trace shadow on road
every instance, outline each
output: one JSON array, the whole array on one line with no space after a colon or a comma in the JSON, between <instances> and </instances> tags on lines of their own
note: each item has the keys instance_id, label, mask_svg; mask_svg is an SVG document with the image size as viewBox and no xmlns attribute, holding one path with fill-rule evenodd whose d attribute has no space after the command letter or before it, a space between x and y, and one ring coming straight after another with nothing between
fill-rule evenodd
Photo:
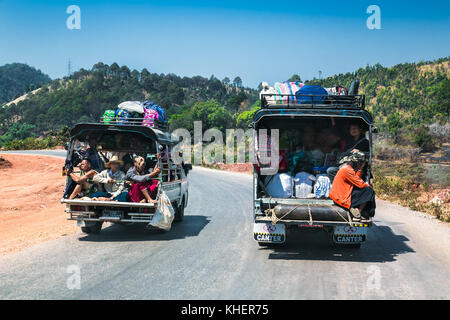
<instances>
[{"instance_id":1,"label":"shadow on road","mask_svg":"<svg viewBox=\"0 0 450 320\"><path fill-rule=\"evenodd\" d=\"M146 224L140 223L136 223L125 225L113 224L103 228L100 234L91 234L85 235L79 238L80 241L106 242L123 241L165 241L197 236L210 221L209 217L197 215L186 215L182 222L173 223L171 230L167 232L156 230L147 229Z\"/></svg>"},{"instance_id":2,"label":"shadow on road","mask_svg":"<svg viewBox=\"0 0 450 320\"><path fill-rule=\"evenodd\" d=\"M271 250L268 257L269 259L290 260L319 260L342 261L367 262L391 262L396 260L396 256L415 251L405 243L410 240L402 235L397 235L393 233L391 228L387 226L374 226L369 230L367 243L362 244L361 249L354 249L347 247L337 246L332 243L331 236L322 231L306 230L302 232L292 232L287 235L287 242L282 246L276 246L263 249L261 250Z\"/></svg>"}]
</instances>

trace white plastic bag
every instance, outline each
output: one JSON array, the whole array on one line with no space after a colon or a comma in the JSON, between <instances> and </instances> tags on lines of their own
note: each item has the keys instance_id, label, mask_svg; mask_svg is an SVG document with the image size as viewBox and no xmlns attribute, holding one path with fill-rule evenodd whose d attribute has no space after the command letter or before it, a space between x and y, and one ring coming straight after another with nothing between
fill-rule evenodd
<instances>
[{"instance_id":1,"label":"white plastic bag","mask_svg":"<svg viewBox=\"0 0 450 320\"><path fill-rule=\"evenodd\" d=\"M312 185L316 178L315 176L309 173L305 172L301 172L297 173L294 180L295 184L295 197L298 198L307 198L311 196L313 187Z\"/></svg>"},{"instance_id":2,"label":"white plastic bag","mask_svg":"<svg viewBox=\"0 0 450 320\"><path fill-rule=\"evenodd\" d=\"M262 90L260 93L260 99L262 98L262 94L264 94L267 96L264 96L268 105L274 105L276 104L276 100L275 97L277 93L277 92L273 87L269 87L269 85L265 82L263 82L262 85Z\"/></svg>"},{"instance_id":3,"label":"white plastic bag","mask_svg":"<svg viewBox=\"0 0 450 320\"><path fill-rule=\"evenodd\" d=\"M156 210L155 214L149 224L154 227L162 229L167 231L171 229L171 225L174 219L174 210L170 201L167 195L162 190L157 204L158 206Z\"/></svg>"},{"instance_id":4,"label":"white plastic bag","mask_svg":"<svg viewBox=\"0 0 450 320\"><path fill-rule=\"evenodd\" d=\"M142 114L144 113L144 108L141 102L137 101L126 101L124 102L123 102L118 105L118 109L122 109L125 110L129 112L136 112Z\"/></svg>"},{"instance_id":5,"label":"white plastic bag","mask_svg":"<svg viewBox=\"0 0 450 320\"><path fill-rule=\"evenodd\" d=\"M331 187L331 183L329 178L324 174L319 174L321 175L317 175L317 180L315 184L314 185L314 193L316 198L329 198L329 194Z\"/></svg>"},{"instance_id":6,"label":"white plastic bag","mask_svg":"<svg viewBox=\"0 0 450 320\"><path fill-rule=\"evenodd\" d=\"M286 173L282 173L280 174L276 174L272 176L267 176L265 181L266 185L266 189L270 196L274 198L288 198L292 197L293 193L293 177Z\"/></svg>"}]
</instances>

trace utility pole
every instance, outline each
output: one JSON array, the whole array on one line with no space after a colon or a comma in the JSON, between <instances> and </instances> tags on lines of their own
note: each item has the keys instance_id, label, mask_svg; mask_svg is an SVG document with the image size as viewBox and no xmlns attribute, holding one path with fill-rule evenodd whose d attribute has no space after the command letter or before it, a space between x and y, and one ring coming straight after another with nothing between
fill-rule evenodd
<instances>
[{"instance_id":1,"label":"utility pole","mask_svg":"<svg viewBox=\"0 0 450 320\"><path fill-rule=\"evenodd\" d=\"M71 62L69 58L68 63L68 75L70 78L71 74Z\"/></svg>"}]
</instances>

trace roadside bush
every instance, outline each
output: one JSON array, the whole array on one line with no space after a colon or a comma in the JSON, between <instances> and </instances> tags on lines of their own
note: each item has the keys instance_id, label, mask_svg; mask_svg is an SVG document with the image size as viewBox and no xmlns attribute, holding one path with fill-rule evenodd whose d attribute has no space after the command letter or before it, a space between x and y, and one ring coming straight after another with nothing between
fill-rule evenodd
<instances>
[{"instance_id":1,"label":"roadside bush","mask_svg":"<svg viewBox=\"0 0 450 320\"><path fill-rule=\"evenodd\" d=\"M434 123L429 126L429 134L439 139L441 143L450 142L450 124L446 123L448 124L441 125L437 123Z\"/></svg>"},{"instance_id":2,"label":"roadside bush","mask_svg":"<svg viewBox=\"0 0 450 320\"><path fill-rule=\"evenodd\" d=\"M374 145L374 155L375 159L382 160L405 160L413 162L417 161L421 151L421 148L404 147L384 145Z\"/></svg>"},{"instance_id":3,"label":"roadside bush","mask_svg":"<svg viewBox=\"0 0 450 320\"><path fill-rule=\"evenodd\" d=\"M405 189L407 185L404 181L396 177L386 176L379 174L381 175L375 175L373 180L373 184L375 192L379 194L398 194L402 193Z\"/></svg>"},{"instance_id":4,"label":"roadside bush","mask_svg":"<svg viewBox=\"0 0 450 320\"><path fill-rule=\"evenodd\" d=\"M414 130L413 137L412 135L412 140L416 146L417 146L426 152L432 151L435 147L435 143L436 143L435 139L430 133L429 135L429 130L428 128L424 126L420 126Z\"/></svg>"},{"instance_id":5,"label":"roadside bush","mask_svg":"<svg viewBox=\"0 0 450 320\"><path fill-rule=\"evenodd\" d=\"M4 144L4 148L7 150L32 150L45 149L54 148L58 144L57 139L51 136L48 136L44 138L35 138L31 137L21 140L15 139Z\"/></svg>"}]
</instances>

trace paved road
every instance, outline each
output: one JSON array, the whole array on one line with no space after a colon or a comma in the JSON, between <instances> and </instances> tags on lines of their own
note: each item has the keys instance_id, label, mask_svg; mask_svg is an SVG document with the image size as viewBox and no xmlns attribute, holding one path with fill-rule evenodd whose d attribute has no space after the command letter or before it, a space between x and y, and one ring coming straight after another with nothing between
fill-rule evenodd
<instances>
[{"instance_id":1,"label":"paved road","mask_svg":"<svg viewBox=\"0 0 450 320\"><path fill-rule=\"evenodd\" d=\"M175 224L170 232L163 234L145 230L139 226L105 226L101 234L88 236L80 233L40 244L20 252L0 257L0 299L28 298L33 299L213 299L376 299L413 299L417 298L450 299L450 234L448 226L424 215L380 200L374 226L369 232L368 241L360 250L333 248L325 233L309 232L288 235L288 244L279 248L260 248L252 239L251 177L247 175L195 168L190 174L190 200L183 223ZM67 282L71 280L70 265L80 269L81 280L80 289L68 289Z\"/></svg>"},{"instance_id":2,"label":"paved road","mask_svg":"<svg viewBox=\"0 0 450 320\"><path fill-rule=\"evenodd\" d=\"M64 157L65 159L66 154L66 150L29 150L23 151L20 150L16 151L0 151L0 153L4 153L9 154L7 153L20 154L30 154L47 155L51 156Z\"/></svg>"}]
</instances>

